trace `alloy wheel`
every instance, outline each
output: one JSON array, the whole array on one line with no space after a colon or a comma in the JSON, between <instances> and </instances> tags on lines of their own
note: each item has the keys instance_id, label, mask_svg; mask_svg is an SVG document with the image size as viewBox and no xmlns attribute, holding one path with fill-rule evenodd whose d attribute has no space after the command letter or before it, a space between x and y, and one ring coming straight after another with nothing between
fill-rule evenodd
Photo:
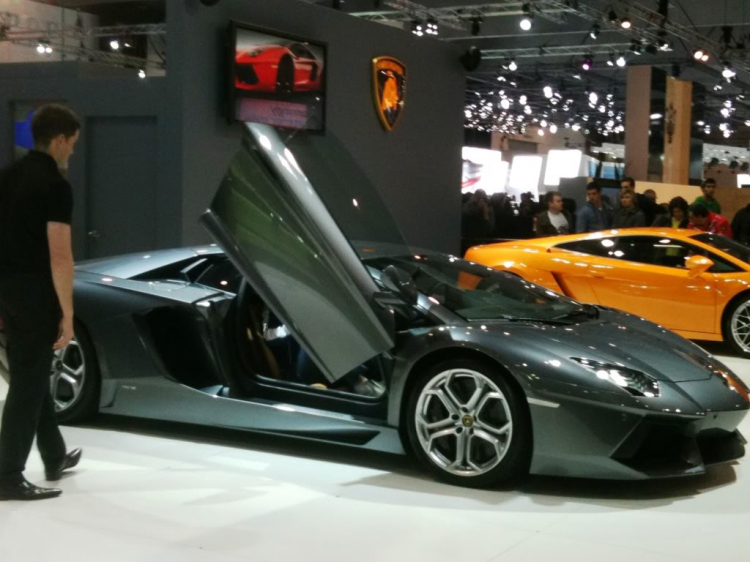
<instances>
[{"instance_id":1,"label":"alloy wheel","mask_svg":"<svg viewBox=\"0 0 750 562\"><path fill-rule=\"evenodd\" d=\"M416 428L419 441L423 449L433 463L450 474L467 477L475 477L489 472L503 460L509 448L513 435L513 422L507 399L501 390L491 379L479 372L466 369L452 369L437 374L425 387L419 397L415 414Z\"/></svg>"},{"instance_id":2,"label":"alloy wheel","mask_svg":"<svg viewBox=\"0 0 750 562\"><path fill-rule=\"evenodd\" d=\"M85 359L78 341L72 340L66 348L56 351L53 359L50 384L56 412L61 412L70 408L79 400L84 386L86 371Z\"/></svg>"},{"instance_id":3,"label":"alloy wheel","mask_svg":"<svg viewBox=\"0 0 750 562\"><path fill-rule=\"evenodd\" d=\"M745 352L750 353L750 301L746 301L739 306L733 313L731 321L731 330L732 336L739 347Z\"/></svg>"}]
</instances>

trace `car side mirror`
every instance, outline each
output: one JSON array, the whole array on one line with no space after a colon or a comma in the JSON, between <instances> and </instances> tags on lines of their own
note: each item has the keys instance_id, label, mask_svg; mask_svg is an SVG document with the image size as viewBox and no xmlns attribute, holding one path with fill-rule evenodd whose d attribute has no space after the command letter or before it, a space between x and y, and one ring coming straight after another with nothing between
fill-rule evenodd
<instances>
[{"instance_id":1,"label":"car side mirror","mask_svg":"<svg viewBox=\"0 0 750 562\"><path fill-rule=\"evenodd\" d=\"M382 272L381 280L388 289L401 297L407 304L414 305L418 303L418 290L414 281L410 275L401 269L389 264Z\"/></svg>"},{"instance_id":2,"label":"car side mirror","mask_svg":"<svg viewBox=\"0 0 750 562\"><path fill-rule=\"evenodd\" d=\"M714 261L704 256L694 255L686 259L686 266L689 272L689 277L696 277L709 270L714 266Z\"/></svg>"}]
</instances>

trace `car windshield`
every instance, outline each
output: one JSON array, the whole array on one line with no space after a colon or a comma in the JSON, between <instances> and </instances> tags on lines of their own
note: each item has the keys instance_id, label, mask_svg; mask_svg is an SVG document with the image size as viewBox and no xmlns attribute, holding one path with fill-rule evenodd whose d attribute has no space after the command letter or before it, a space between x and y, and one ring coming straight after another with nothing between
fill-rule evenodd
<instances>
[{"instance_id":1,"label":"car windshield","mask_svg":"<svg viewBox=\"0 0 750 562\"><path fill-rule=\"evenodd\" d=\"M705 234L700 234L693 237L695 240L711 246L716 249L728 254L750 265L750 248L721 235Z\"/></svg>"},{"instance_id":2,"label":"car windshield","mask_svg":"<svg viewBox=\"0 0 750 562\"><path fill-rule=\"evenodd\" d=\"M438 254L417 254L408 256L392 257L388 256L366 259L365 264L380 272L391 265L409 275L416 285L417 289L434 304L443 306L467 321L500 319L519 320L562 321L577 315L589 315L586 307L568 298L528 282L512 274L477 265L455 257Z\"/></svg>"}]
</instances>

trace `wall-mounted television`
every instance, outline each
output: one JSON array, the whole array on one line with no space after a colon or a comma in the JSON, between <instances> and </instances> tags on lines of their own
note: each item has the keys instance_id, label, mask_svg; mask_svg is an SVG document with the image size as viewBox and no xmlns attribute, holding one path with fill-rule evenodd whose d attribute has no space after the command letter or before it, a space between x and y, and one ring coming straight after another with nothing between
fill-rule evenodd
<instances>
[{"instance_id":1,"label":"wall-mounted television","mask_svg":"<svg viewBox=\"0 0 750 562\"><path fill-rule=\"evenodd\" d=\"M283 128L322 131L325 123L326 77L326 48L325 44L233 21L230 27L230 116L233 121L262 123Z\"/></svg>"}]
</instances>

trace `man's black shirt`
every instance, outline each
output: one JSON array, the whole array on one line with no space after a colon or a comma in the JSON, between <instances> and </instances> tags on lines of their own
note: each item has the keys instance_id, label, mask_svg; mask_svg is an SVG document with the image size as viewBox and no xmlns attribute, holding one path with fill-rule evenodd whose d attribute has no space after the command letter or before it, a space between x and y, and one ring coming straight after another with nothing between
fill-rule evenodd
<instances>
[{"instance_id":1,"label":"man's black shirt","mask_svg":"<svg viewBox=\"0 0 750 562\"><path fill-rule=\"evenodd\" d=\"M0 279L22 275L37 275L42 278L51 279L50 257L47 234L47 222L71 224L73 204L72 188L66 179L62 176L54 159L46 153L32 151L22 159L0 171Z\"/></svg>"}]
</instances>

